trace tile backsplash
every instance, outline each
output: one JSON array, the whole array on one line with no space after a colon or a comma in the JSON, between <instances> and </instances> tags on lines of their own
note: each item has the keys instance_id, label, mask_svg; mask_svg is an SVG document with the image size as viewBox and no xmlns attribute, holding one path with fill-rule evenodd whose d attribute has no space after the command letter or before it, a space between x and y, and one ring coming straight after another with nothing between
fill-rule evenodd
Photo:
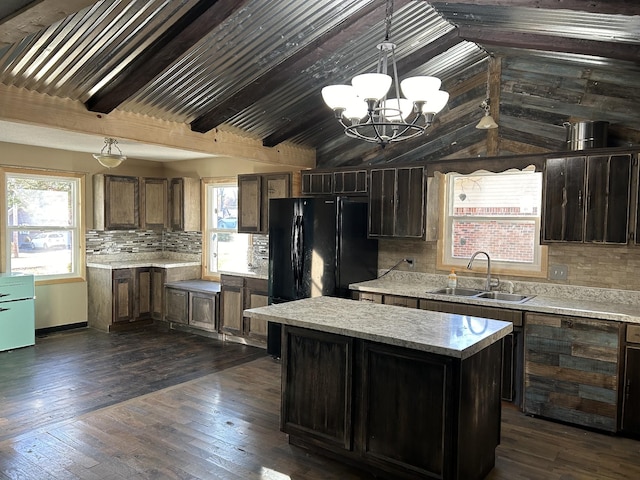
<instances>
[{"instance_id":1,"label":"tile backsplash","mask_svg":"<svg viewBox=\"0 0 640 480\"><path fill-rule=\"evenodd\" d=\"M171 252L197 254L202 254L201 232L165 232L149 230L130 230L104 231L88 230L85 236L87 255L110 255L124 253L154 253Z\"/></svg>"}]
</instances>

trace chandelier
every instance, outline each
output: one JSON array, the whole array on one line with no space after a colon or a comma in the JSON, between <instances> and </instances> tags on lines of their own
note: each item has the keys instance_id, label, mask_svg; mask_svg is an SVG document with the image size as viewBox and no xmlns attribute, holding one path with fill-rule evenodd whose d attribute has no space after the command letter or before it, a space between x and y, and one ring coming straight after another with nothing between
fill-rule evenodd
<instances>
[{"instance_id":1,"label":"chandelier","mask_svg":"<svg viewBox=\"0 0 640 480\"><path fill-rule=\"evenodd\" d=\"M107 168L114 168L120 165L127 157L123 155L117 144L117 140L112 138L105 138L105 144L99 154L93 154L93 157L103 166ZM116 148L119 153L112 153L112 147Z\"/></svg>"},{"instance_id":2,"label":"chandelier","mask_svg":"<svg viewBox=\"0 0 640 480\"><path fill-rule=\"evenodd\" d=\"M376 46L379 51L376 73L367 73L355 76L350 85L332 85L322 88L322 95L325 102L334 112L335 117L343 127L347 136L382 145L405 140L421 135L431 125L436 114L443 109L449 98L449 94L445 91L440 90L441 80L431 76L418 76L407 78L399 83L395 55L396 45L389 40L393 10L393 0L387 0L385 20L385 40ZM386 97L393 83L395 97L391 98ZM387 73L390 69L393 77ZM404 96L400 96L400 88Z\"/></svg>"}]
</instances>

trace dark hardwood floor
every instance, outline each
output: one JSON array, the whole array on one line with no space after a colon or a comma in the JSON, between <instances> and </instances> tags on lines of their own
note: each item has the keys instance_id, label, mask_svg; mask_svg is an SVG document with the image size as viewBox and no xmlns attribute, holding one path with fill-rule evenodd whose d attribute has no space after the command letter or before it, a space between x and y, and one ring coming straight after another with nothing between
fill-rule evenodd
<instances>
[{"instance_id":1,"label":"dark hardwood floor","mask_svg":"<svg viewBox=\"0 0 640 480\"><path fill-rule=\"evenodd\" d=\"M289 445L286 436L279 431L280 365L262 350L173 331L150 329L109 335L88 328L37 339L36 346L0 354L0 479L247 479L270 480L303 479L367 479L373 477L334 461ZM503 406L502 443L498 448L496 466L488 478L494 480L640 479L640 441L601 434L526 416L508 405Z\"/></svg>"}]
</instances>

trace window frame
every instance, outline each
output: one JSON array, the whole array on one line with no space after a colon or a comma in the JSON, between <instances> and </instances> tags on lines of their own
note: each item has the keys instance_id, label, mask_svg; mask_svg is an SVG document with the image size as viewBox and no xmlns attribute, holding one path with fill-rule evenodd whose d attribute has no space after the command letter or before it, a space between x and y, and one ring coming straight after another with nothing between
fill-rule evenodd
<instances>
[{"instance_id":1,"label":"window frame","mask_svg":"<svg viewBox=\"0 0 640 480\"><path fill-rule=\"evenodd\" d=\"M67 274L41 275L34 275L36 285L81 282L86 281L86 257L84 232L85 234L85 174L65 171L31 169L14 167L0 167L0 178L2 182L2 210L0 214L0 220L4 226L5 232L0 237L1 261L2 271L11 272L12 247L9 238L10 233L17 229L25 229L21 226L8 226L8 202L7 179L13 177L40 177L54 179L71 180L77 183L74 202L74 225L67 227L55 227L49 226L36 228L44 232L67 231L72 230L77 242L72 242L71 249L74 267L73 271Z\"/></svg>"},{"instance_id":2,"label":"window frame","mask_svg":"<svg viewBox=\"0 0 640 480\"><path fill-rule=\"evenodd\" d=\"M453 220L463 217L450 214L453 203L451 198L452 192L450 185L451 175L462 176L498 174L506 174L515 172L517 170L508 170L500 172L490 172L483 169L467 174L452 172L440 175L439 218L436 263L436 270L449 271L453 269L460 272L467 271L466 267L470 258L454 258L447 252L451 252ZM502 217L507 218L526 220L535 219L536 235L534 249L534 262L529 265L519 262L509 262L491 258L491 274L500 274L518 277L546 278L548 273L548 246L541 244L542 206L541 202L539 216L524 216ZM475 220L496 220L495 217L483 216L471 217ZM532 167L528 167L519 171L526 172ZM480 258L484 262L484 256ZM544 188L541 182L541 189ZM474 265L474 272L477 273Z\"/></svg>"},{"instance_id":3,"label":"window frame","mask_svg":"<svg viewBox=\"0 0 640 480\"><path fill-rule=\"evenodd\" d=\"M203 237L202 246L202 278L207 280L220 281L220 277L227 271L211 271L209 263L210 243L211 234L215 232L240 234L243 235L248 235L248 245L251 246L251 235L237 232L237 222L235 229L218 228L216 223L213 227L209 223L214 217L210 211L211 201L209 197L209 189L218 187L233 186L238 187L238 182L237 177L206 177L201 180L202 189L201 190L202 218L202 233ZM229 273L235 273L242 274L242 272L228 272Z\"/></svg>"}]
</instances>

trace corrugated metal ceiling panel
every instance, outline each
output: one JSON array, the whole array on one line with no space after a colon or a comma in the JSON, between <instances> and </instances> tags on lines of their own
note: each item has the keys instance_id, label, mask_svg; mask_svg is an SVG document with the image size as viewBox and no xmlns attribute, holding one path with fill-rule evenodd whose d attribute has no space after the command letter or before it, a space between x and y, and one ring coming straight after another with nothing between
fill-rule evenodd
<instances>
[{"instance_id":1,"label":"corrugated metal ceiling panel","mask_svg":"<svg viewBox=\"0 0 640 480\"><path fill-rule=\"evenodd\" d=\"M449 21L458 26L475 27L525 33L537 33L541 34L601 41L627 43L640 43L640 17L636 16L610 15L561 9L548 9L517 7L509 7L490 5L476 5L441 2L432 2L433 6Z\"/></svg>"}]
</instances>

